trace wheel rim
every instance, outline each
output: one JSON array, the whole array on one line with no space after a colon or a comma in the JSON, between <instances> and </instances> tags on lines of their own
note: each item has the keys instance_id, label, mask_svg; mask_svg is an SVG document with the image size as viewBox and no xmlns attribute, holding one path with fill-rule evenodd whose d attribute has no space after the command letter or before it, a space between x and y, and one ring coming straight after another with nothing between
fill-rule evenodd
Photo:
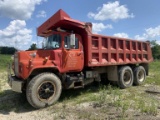
<instances>
[{"instance_id":1,"label":"wheel rim","mask_svg":"<svg viewBox=\"0 0 160 120\"><path fill-rule=\"evenodd\" d=\"M144 74L143 70L140 70L138 74L138 79L141 83L142 82L144 81Z\"/></svg>"},{"instance_id":2,"label":"wheel rim","mask_svg":"<svg viewBox=\"0 0 160 120\"><path fill-rule=\"evenodd\" d=\"M132 78L131 79L131 75L130 71L125 71L124 75L124 79L123 79L125 84L130 84L130 82Z\"/></svg>"},{"instance_id":3,"label":"wheel rim","mask_svg":"<svg viewBox=\"0 0 160 120\"><path fill-rule=\"evenodd\" d=\"M55 87L54 83L53 83L49 81L46 81L41 84L40 85L38 88L38 98L42 101L49 101L52 97L53 99L53 97L55 93Z\"/></svg>"}]
</instances>

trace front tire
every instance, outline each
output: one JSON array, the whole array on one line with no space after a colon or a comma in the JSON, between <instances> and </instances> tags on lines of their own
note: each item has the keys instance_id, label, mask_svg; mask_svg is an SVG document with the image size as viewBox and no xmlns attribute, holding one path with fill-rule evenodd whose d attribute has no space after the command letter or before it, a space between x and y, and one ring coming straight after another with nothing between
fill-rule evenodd
<instances>
[{"instance_id":1,"label":"front tire","mask_svg":"<svg viewBox=\"0 0 160 120\"><path fill-rule=\"evenodd\" d=\"M122 89L128 88L128 87L132 86L133 82L133 74L132 69L128 66L124 66L120 68L119 71L119 75L118 86Z\"/></svg>"},{"instance_id":2,"label":"front tire","mask_svg":"<svg viewBox=\"0 0 160 120\"><path fill-rule=\"evenodd\" d=\"M29 103L35 108L43 108L50 105L54 104L59 98L61 94L62 88L60 79L54 74L52 73L43 73L41 74L40 74L34 77L29 83L27 87L26 96Z\"/></svg>"}]
</instances>

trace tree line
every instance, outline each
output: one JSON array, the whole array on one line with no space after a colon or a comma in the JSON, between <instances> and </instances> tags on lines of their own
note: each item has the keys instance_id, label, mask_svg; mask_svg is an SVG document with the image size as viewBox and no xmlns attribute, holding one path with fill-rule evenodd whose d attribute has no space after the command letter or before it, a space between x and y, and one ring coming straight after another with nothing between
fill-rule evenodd
<instances>
[{"instance_id":1,"label":"tree line","mask_svg":"<svg viewBox=\"0 0 160 120\"><path fill-rule=\"evenodd\" d=\"M0 54L7 54L12 55L17 51L18 51L16 48L12 47L4 46L0 46ZM38 49L35 43L31 44L30 48L27 49L29 50L34 50Z\"/></svg>"},{"instance_id":2,"label":"tree line","mask_svg":"<svg viewBox=\"0 0 160 120\"><path fill-rule=\"evenodd\" d=\"M150 40L150 43L152 51L152 55L155 60L158 59L160 59L160 44L158 44L156 40L152 40L151 42Z\"/></svg>"},{"instance_id":3,"label":"tree line","mask_svg":"<svg viewBox=\"0 0 160 120\"><path fill-rule=\"evenodd\" d=\"M12 55L17 51L14 47L0 46L0 54L7 54Z\"/></svg>"}]
</instances>

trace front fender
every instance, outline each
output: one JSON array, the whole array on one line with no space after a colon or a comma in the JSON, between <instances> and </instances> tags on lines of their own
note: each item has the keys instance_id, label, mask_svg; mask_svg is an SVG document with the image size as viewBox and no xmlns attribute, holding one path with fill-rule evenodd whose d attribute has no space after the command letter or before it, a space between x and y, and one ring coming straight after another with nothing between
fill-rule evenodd
<instances>
[{"instance_id":1,"label":"front fender","mask_svg":"<svg viewBox=\"0 0 160 120\"><path fill-rule=\"evenodd\" d=\"M34 76L43 72L48 72L55 73L59 73L59 71L58 67L53 66L55 67L51 67L47 66L49 67L37 67L31 70L30 73L29 73L27 78L31 76Z\"/></svg>"}]
</instances>

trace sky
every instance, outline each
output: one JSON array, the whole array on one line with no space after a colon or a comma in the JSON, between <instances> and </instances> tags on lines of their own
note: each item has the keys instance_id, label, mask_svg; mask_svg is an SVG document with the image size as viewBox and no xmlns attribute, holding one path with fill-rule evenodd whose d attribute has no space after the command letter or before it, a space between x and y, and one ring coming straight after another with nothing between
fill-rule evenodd
<instances>
[{"instance_id":1,"label":"sky","mask_svg":"<svg viewBox=\"0 0 160 120\"><path fill-rule=\"evenodd\" d=\"M36 43L38 47L41 47L41 43L44 38L37 37L36 32L36 28L39 26L56 12L60 9L63 9L66 13L70 15L71 18L84 22L92 22L93 26L92 31L94 33L110 36L114 36L133 39L136 40L144 40L142 41L151 40L156 40L160 45L160 19L159 14L160 0L0 0L0 46L7 46L16 47L17 49L24 50L28 49L32 43Z\"/></svg>"}]
</instances>

